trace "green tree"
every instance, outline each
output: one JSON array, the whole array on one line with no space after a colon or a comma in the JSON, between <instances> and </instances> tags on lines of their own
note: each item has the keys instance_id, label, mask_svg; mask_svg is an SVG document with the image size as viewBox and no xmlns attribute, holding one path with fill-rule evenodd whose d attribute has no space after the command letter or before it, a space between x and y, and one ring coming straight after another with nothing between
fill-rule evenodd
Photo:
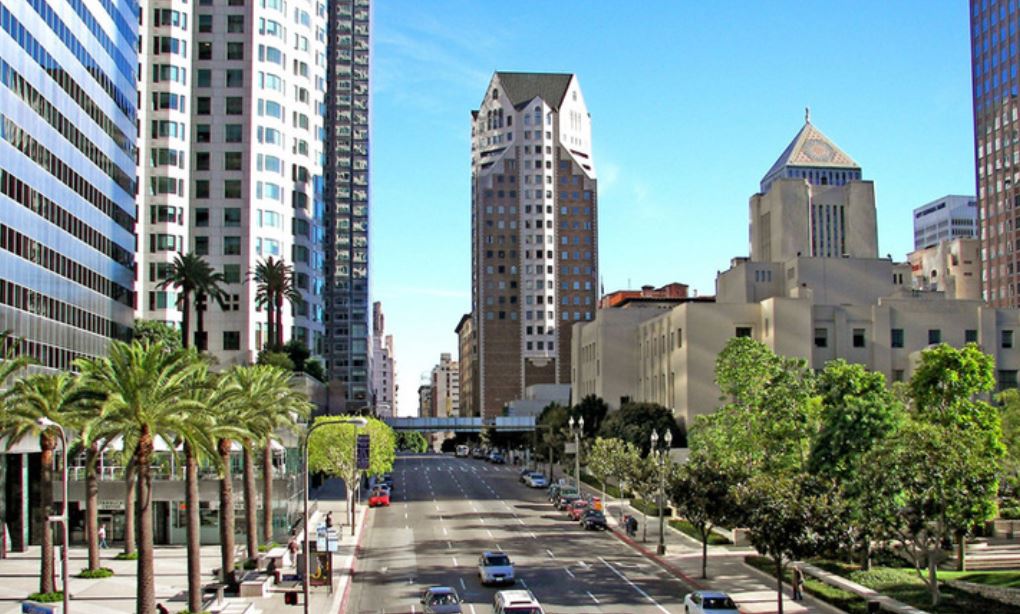
<instances>
[{"instance_id":1,"label":"green tree","mask_svg":"<svg viewBox=\"0 0 1020 614\"><path fill-rule=\"evenodd\" d=\"M427 438L422 433L415 431L402 431L397 433L397 447L399 450L408 451L416 453L423 453L427 451L429 446Z\"/></svg>"},{"instance_id":2,"label":"green tree","mask_svg":"<svg viewBox=\"0 0 1020 614\"><path fill-rule=\"evenodd\" d=\"M623 483L629 471L631 464L640 462L640 454L636 446L618 439L610 439L597 437L587 453L587 468L602 484L603 490L608 496L607 485L608 480L615 478L620 486L620 494L623 498Z\"/></svg>"},{"instance_id":3,"label":"green tree","mask_svg":"<svg viewBox=\"0 0 1020 614\"><path fill-rule=\"evenodd\" d=\"M395 460L396 438L394 431L384 422L376 418L366 417L367 423L364 427L339 422L349 418L342 416L320 416L315 419L313 426L323 423L338 423L334 425L321 427L314 431L308 440L308 464L309 470L340 478L348 485L348 508L352 513L351 522L353 527L353 485L358 483L360 472L355 463L356 438L358 434L368 434L370 443L369 450L369 467L367 471L369 475L381 475L391 471Z\"/></svg>"},{"instance_id":4,"label":"green tree","mask_svg":"<svg viewBox=\"0 0 1020 614\"><path fill-rule=\"evenodd\" d=\"M646 511L648 502L656 501L660 486L660 469L654 456L650 454L644 457L638 456L637 460L630 465L627 475L626 482L636 497L646 504L639 506L643 516L642 531L642 542L647 541L647 535L648 515Z\"/></svg>"},{"instance_id":5,"label":"green tree","mask_svg":"<svg viewBox=\"0 0 1020 614\"><path fill-rule=\"evenodd\" d=\"M557 457L562 458L564 454L564 445L567 440L568 434L569 409L556 403L551 403L540 413L536 422L537 428L536 432L540 433L541 441L546 452L545 457L549 465L549 480L553 480L553 468ZM536 448L536 454L540 451Z\"/></svg>"},{"instance_id":6,"label":"green tree","mask_svg":"<svg viewBox=\"0 0 1020 614\"><path fill-rule=\"evenodd\" d=\"M686 443L686 433L678 423L671 410L655 403L629 403L607 416L600 426L599 435L604 438L616 438L639 447L642 455L647 455L650 448L650 437L653 429L663 436L667 430L671 432L674 447L684 447Z\"/></svg>"},{"instance_id":7,"label":"green tree","mask_svg":"<svg viewBox=\"0 0 1020 614\"><path fill-rule=\"evenodd\" d=\"M255 269L249 272L249 279L256 283L256 304L266 309L268 318L268 339L266 345L275 349L284 347L282 316L284 301L296 304L301 301L301 296L294 282L293 266L289 265L282 259L275 259L271 256L257 263Z\"/></svg>"},{"instance_id":8,"label":"green tree","mask_svg":"<svg viewBox=\"0 0 1020 614\"><path fill-rule=\"evenodd\" d=\"M59 439L59 433L57 427L40 425L39 420L48 420L65 427L70 427L74 415L87 400L75 377L65 371L55 374L37 374L18 381L15 385L12 401L3 415L0 424L0 432L7 440L8 448L25 437L37 436L41 451L39 481L39 505L33 508L33 514L45 527L41 536L40 593L54 592L53 577L54 566L53 555L53 535L52 528L46 519L53 514L53 477L54 455Z\"/></svg>"},{"instance_id":9,"label":"green tree","mask_svg":"<svg viewBox=\"0 0 1020 614\"><path fill-rule=\"evenodd\" d=\"M269 365L291 372L295 372L295 365L292 359L287 353L272 350L267 346L259 352L257 359L257 364L262 365Z\"/></svg>"},{"instance_id":10,"label":"green tree","mask_svg":"<svg viewBox=\"0 0 1020 614\"><path fill-rule=\"evenodd\" d=\"M739 486L736 492L736 500L740 506L746 509L750 520L748 526L750 542L761 554L773 560L777 581L777 606L779 614L783 614L783 577L786 566L792 561L811 556L830 548L836 540L840 500L824 483L803 474L784 473L780 474L758 474Z\"/></svg>"},{"instance_id":11,"label":"green tree","mask_svg":"<svg viewBox=\"0 0 1020 614\"><path fill-rule=\"evenodd\" d=\"M205 259L194 253L187 254L177 254L165 279L157 286L161 289L176 288L179 294L178 306L182 313L181 336L183 347L188 348L190 339L189 335L191 304L192 296L194 295L197 323L196 347L201 351L205 351L207 346L204 328L204 315L206 299L211 298L225 305L226 293L220 286L225 280L222 273L216 272Z\"/></svg>"},{"instance_id":12,"label":"green tree","mask_svg":"<svg viewBox=\"0 0 1020 614\"><path fill-rule=\"evenodd\" d=\"M1020 390L1014 388L1002 391L997 397L999 404L1000 419L1002 431L1002 440L1005 450L1005 454L1002 464L1002 484L1000 484L1001 510L1003 517L1017 517L1017 511L1020 507Z\"/></svg>"},{"instance_id":13,"label":"green tree","mask_svg":"<svg viewBox=\"0 0 1020 614\"><path fill-rule=\"evenodd\" d=\"M174 352L166 351L161 343L147 344L136 342L128 344L113 340L107 357L89 360L79 360L76 364L90 389L101 393L104 399L102 406L103 418L119 428L127 447L133 448L133 460L138 472L138 544L136 613L155 614L155 595L153 561L153 522L150 467L156 437L173 440L173 434L180 432L182 416L195 405L188 397L189 386L203 365L193 351L182 350Z\"/></svg>"},{"instance_id":14,"label":"green tree","mask_svg":"<svg viewBox=\"0 0 1020 614\"><path fill-rule=\"evenodd\" d=\"M667 486L669 497L679 515L692 525L699 536L702 546L702 578L708 578L707 567L707 547L713 528L729 521L731 510L738 507L732 495L738 485L733 475L726 472L722 466L707 458L696 456L680 466L673 474Z\"/></svg>"},{"instance_id":15,"label":"green tree","mask_svg":"<svg viewBox=\"0 0 1020 614\"><path fill-rule=\"evenodd\" d=\"M132 339L142 342L154 343L158 341L169 351L175 351L182 348L182 336L180 330L162 321L137 319L134 322L133 334Z\"/></svg>"},{"instance_id":16,"label":"green tree","mask_svg":"<svg viewBox=\"0 0 1020 614\"><path fill-rule=\"evenodd\" d=\"M101 408L102 396L92 393L93 402L83 403L72 418L72 427L79 432L80 445L85 454L86 539L88 548L88 569L97 570L101 567L98 534L99 459L111 449L111 444L119 434L115 426L102 419Z\"/></svg>"},{"instance_id":17,"label":"green tree","mask_svg":"<svg viewBox=\"0 0 1020 614\"><path fill-rule=\"evenodd\" d=\"M589 438L595 437L598 432L601 425L609 411L608 405L598 396L592 394L585 397L577 404L571 408L570 413L576 419L583 418L584 422L584 429L583 434L585 438Z\"/></svg>"}]
</instances>

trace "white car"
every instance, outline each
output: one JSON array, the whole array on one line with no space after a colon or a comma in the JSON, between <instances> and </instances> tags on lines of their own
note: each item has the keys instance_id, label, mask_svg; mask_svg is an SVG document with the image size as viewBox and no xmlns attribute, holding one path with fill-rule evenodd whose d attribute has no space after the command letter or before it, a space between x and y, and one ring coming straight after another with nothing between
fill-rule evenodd
<instances>
[{"instance_id":1,"label":"white car","mask_svg":"<svg viewBox=\"0 0 1020 614\"><path fill-rule=\"evenodd\" d=\"M685 614L739 614L736 604L731 599L728 595L722 592L712 591L696 591L686 595L684 599Z\"/></svg>"},{"instance_id":2,"label":"white car","mask_svg":"<svg viewBox=\"0 0 1020 614\"><path fill-rule=\"evenodd\" d=\"M480 582L484 585L493 584L514 584L515 580L514 575L514 567L509 557L506 553L498 551L486 551L480 557L478 563L478 574Z\"/></svg>"},{"instance_id":3,"label":"white car","mask_svg":"<svg viewBox=\"0 0 1020 614\"><path fill-rule=\"evenodd\" d=\"M544 488L548 487L548 480L543 474L535 472L527 475L525 479L527 485L533 488Z\"/></svg>"},{"instance_id":4,"label":"white car","mask_svg":"<svg viewBox=\"0 0 1020 614\"><path fill-rule=\"evenodd\" d=\"M505 590L496 593L493 600L493 614L544 614L544 611L534 595L530 590Z\"/></svg>"}]
</instances>

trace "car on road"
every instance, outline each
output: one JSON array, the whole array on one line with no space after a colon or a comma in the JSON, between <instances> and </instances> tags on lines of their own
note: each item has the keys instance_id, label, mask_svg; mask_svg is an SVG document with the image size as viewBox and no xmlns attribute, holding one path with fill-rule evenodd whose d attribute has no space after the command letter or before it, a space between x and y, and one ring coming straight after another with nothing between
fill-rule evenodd
<instances>
[{"instance_id":1,"label":"car on road","mask_svg":"<svg viewBox=\"0 0 1020 614\"><path fill-rule=\"evenodd\" d=\"M475 459L483 459L487 457L485 451L480 448L474 448L472 451L472 457Z\"/></svg>"},{"instance_id":2,"label":"car on road","mask_svg":"<svg viewBox=\"0 0 1020 614\"><path fill-rule=\"evenodd\" d=\"M394 479L392 475L388 473L383 476L382 480L385 485L392 491L394 486Z\"/></svg>"},{"instance_id":3,"label":"car on road","mask_svg":"<svg viewBox=\"0 0 1020 614\"><path fill-rule=\"evenodd\" d=\"M438 586L433 586L424 590L421 595L420 602L423 606L423 610L424 614L462 614L461 601L458 594L452 587Z\"/></svg>"},{"instance_id":4,"label":"car on road","mask_svg":"<svg viewBox=\"0 0 1020 614\"><path fill-rule=\"evenodd\" d=\"M589 502L584 499L578 499L569 505L566 510L569 518L575 521L579 521L584 512L589 508Z\"/></svg>"},{"instance_id":5,"label":"car on road","mask_svg":"<svg viewBox=\"0 0 1020 614\"><path fill-rule=\"evenodd\" d=\"M605 530L608 528L606 518L603 512L598 510L590 509L585 511L583 515L580 518L579 524L586 530Z\"/></svg>"},{"instance_id":6,"label":"car on road","mask_svg":"<svg viewBox=\"0 0 1020 614\"><path fill-rule=\"evenodd\" d=\"M372 491L368 501L369 507L390 506L390 494L388 490L382 487L375 487Z\"/></svg>"},{"instance_id":7,"label":"car on road","mask_svg":"<svg viewBox=\"0 0 1020 614\"><path fill-rule=\"evenodd\" d=\"M566 494L560 496L556 504L556 508L559 510L565 510L572 504L576 501L580 500L581 496L575 492Z\"/></svg>"},{"instance_id":8,"label":"car on road","mask_svg":"<svg viewBox=\"0 0 1020 614\"><path fill-rule=\"evenodd\" d=\"M494 584L513 584L515 581L513 564L506 553L499 551L485 551L480 557L478 563L478 574L480 581L483 585Z\"/></svg>"},{"instance_id":9,"label":"car on road","mask_svg":"<svg viewBox=\"0 0 1020 614\"><path fill-rule=\"evenodd\" d=\"M548 497L551 502L557 503L561 496L569 494L577 494L577 491L575 487L569 484L555 483L548 488Z\"/></svg>"},{"instance_id":10,"label":"car on road","mask_svg":"<svg viewBox=\"0 0 1020 614\"><path fill-rule=\"evenodd\" d=\"M455 452L455 456L459 458L465 458L469 456L470 452L470 448L466 445L457 445Z\"/></svg>"},{"instance_id":11,"label":"car on road","mask_svg":"<svg viewBox=\"0 0 1020 614\"><path fill-rule=\"evenodd\" d=\"M548 481L544 475L544 474L536 472L531 472L525 479L525 483L532 488L543 488L548 485Z\"/></svg>"},{"instance_id":12,"label":"car on road","mask_svg":"<svg viewBox=\"0 0 1020 614\"><path fill-rule=\"evenodd\" d=\"M528 476L532 473L532 469L523 468L519 473L519 481L522 483L527 483Z\"/></svg>"},{"instance_id":13,"label":"car on road","mask_svg":"<svg viewBox=\"0 0 1020 614\"><path fill-rule=\"evenodd\" d=\"M739 614L736 604L732 600L726 593L715 591L695 591L686 595L684 599L685 614Z\"/></svg>"},{"instance_id":14,"label":"car on road","mask_svg":"<svg viewBox=\"0 0 1020 614\"><path fill-rule=\"evenodd\" d=\"M543 608L530 590L505 590L496 593L493 600L493 614L544 614Z\"/></svg>"},{"instance_id":15,"label":"car on road","mask_svg":"<svg viewBox=\"0 0 1020 614\"><path fill-rule=\"evenodd\" d=\"M497 452L491 452L488 457L488 462L495 464L505 464L505 459L501 453Z\"/></svg>"}]
</instances>

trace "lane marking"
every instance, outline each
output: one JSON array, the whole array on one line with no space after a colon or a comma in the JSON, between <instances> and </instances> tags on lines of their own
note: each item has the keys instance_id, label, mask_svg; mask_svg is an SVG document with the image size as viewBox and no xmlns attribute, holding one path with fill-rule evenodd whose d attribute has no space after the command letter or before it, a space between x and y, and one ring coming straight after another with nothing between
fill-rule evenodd
<instances>
[{"instance_id":1,"label":"lane marking","mask_svg":"<svg viewBox=\"0 0 1020 614\"><path fill-rule=\"evenodd\" d=\"M533 539L537 539L537 537L535 533L534 532L530 532L530 537Z\"/></svg>"},{"instance_id":2,"label":"lane marking","mask_svg":"<svg viewBox=\"0 0 1020 614\"><path fill-rule=\"evenodd\" d=\"M599 557L599 560L611 570L615 574L627 583L632 588L644 597L658 609L663 612L669 614L669 611L661 605L653 598L628 578L609 563L602 557Z\"/></svg>"},{"instance_id":3,"label":"lane marking","mask_svg":"<svg viewBox=\"0 0 1020 614\"><path fill-rule=\"evenodd\" d=\"M587 595L598 605L600 603L598 599L589 591L586 591Z\"/></svg>"},{"instance_id":4,"label":"lane marking","mask_svg":"<svg viewBox=\"0 0 1020 614\"><path fill-rule=\"evenodd\" d=\"M452 557L454 567L458 567L459 565L456 557Z\"/></svg>"},{"instance_id":5,"label":"lane marking","mask_svg":"<svg viewBox=\"0 0 1020 614\"><path fill-rule=\"evenodd\" d=\"M555 559L556 557L553 552L549 549L547 549L545 550L549 557Z\"/></svg>"},{"instance_id":6,"label":"lane marking","mask_svg":"<svg viewBox=\"0 0 1020 614\"><path fill-rule=\"evenodd\" d=\"M523 588L528 588L527 585L526 581L522 578L520 578L521 585L525 587Z\"/></svg>"},{"instance_id":7,"label":"lane marking","mask_svg":"<svg viewBox=\"0 0 1020 614\"><path fill-rule=\"evenodd\" d=\"M453 549L452 541L448 541L448 549Z\"/></svg>"},{"instance_id":8,"label":"lane marking","mask_svg":"<svg viewBox=\"0 0 1020 614\"><path fill-rule=\"evenodd\" d=\"M447 531L446 527L442 527L444 535L448 535L448 531Z\"/></svg>"},{"instance_id":9,"label":"lane marking","mask_svg":"<svg viewBox=\"0 0 1020 614\"><path fill-rule=\"evenodd\" d=\"M494 537L492 531L487 529L486 531L489 537L492 538Z\"/></svg>"},{"instance_id":10,"label":"lane marking","mask_svg":"<svg viewBox=\"0 0 1020 614\"><path fill-rule=\"evenodd\" d=\"M572 579L576 578L576 577L573 572L571 572L569 568L565 567L564 566L564 570Z\"/></svg>"},{"instance_id":11,"label":"lane marking","mask_svg":"<svg viewBox=\"0 0 1020 614\"><path fill-rule=\"evenodd\" d=\"M463 578L460 578L460 583L462 587L462 590L466 591L466 586L465 582Z\"/></svg>"},{"instance_id":12,"label":"lane marking","mask_svg":"<svg viewBox=\"0 0 1020 614\"><path fill-rule=\"evenodd\" d=\"M477 614L475 608L473 604L468 604L472 614Z\"/></svg>"}]
</instances>

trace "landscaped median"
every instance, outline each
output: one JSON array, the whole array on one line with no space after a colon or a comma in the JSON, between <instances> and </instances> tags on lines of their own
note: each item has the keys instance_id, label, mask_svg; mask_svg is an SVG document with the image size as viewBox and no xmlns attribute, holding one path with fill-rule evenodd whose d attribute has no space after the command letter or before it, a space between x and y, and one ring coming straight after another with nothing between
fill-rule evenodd
<instances>
[{"instance_id":1,"label":"landscaped median","mask_svg":"<svg viewBox=\"0 0 1020 614\"><path fill-rule=\"evenodd\" d=\"M939 572L941 601L939 606L931 607L929 590L913 568L883 567L874 567L869 571L862 571L859 566L828 560L811 560L811 565L854 582L892 599L933 614L959 614L965 612L979 612L983 614L1013 614L1017 611L1015 607L968 593L945 584L949 580L959 580L993 583L1000 586L1020 586L1020 572L1003 572L999 574L984 572L965 573L957 572ZM867 600L850 592L830 585L806 573L804 591L850 614L867 614ZM774 578L775 565L769 558L758 556L747 556L745 562ZM787 568L785 582L792 580L792 569Z\"/></svg>"}]
</instances>

